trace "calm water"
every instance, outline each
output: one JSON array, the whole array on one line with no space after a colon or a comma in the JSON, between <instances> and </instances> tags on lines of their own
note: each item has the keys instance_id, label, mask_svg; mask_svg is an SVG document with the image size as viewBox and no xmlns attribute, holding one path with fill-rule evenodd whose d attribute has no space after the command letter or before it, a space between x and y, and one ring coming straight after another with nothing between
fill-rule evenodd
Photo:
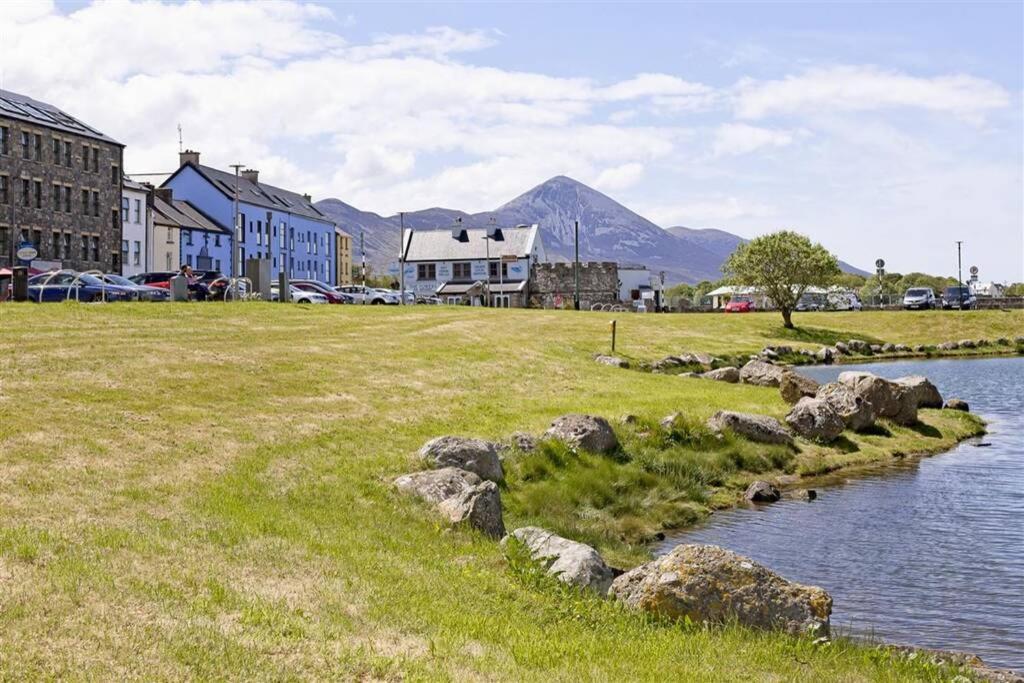
<instances>
[{"instance_id":1,"label":"calm water","mask_svg":"<svg viewBox=\"0 0 1024 683\"><path fill-rule=\"evenodd\" d=\"M990 424L988 436L964 443L951 452L875 476L852 479L840 485L818 489L819 499L811 503L789 502L717 513L704 525L667 540L658 550L665 553L680 542L716 544L749 556L790 579L827 588L834 598L833 625L843 632L871 634L885 641L974 652L992 665L1024 670L1024 358L915 361L801 369L821 382L833 380L843 369L864 369L889 378L918 373L929 377L946 397L961 397Z\"/></svg>"}]
</instances>

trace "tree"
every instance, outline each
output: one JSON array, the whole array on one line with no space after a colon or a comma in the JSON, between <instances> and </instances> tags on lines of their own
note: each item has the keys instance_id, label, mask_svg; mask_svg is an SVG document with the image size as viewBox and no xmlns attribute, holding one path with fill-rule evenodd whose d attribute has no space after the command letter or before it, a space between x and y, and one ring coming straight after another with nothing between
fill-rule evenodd
<instances>
[{"instance_id":1,"label":"tree","mask_svg":"<svg viewBox=\"0 0 1024 683\"><path fill-rule=\"evenodd\" d=\"M821 245L811 242L807 237L791 231L781 231L760 237L739 246L722 267L732 283L757 288L772 300L782 314L785 328L793 328L791 315L801 297L809 286L828 287L840 274L838 260Z\"/></svg>"}]
</instances>

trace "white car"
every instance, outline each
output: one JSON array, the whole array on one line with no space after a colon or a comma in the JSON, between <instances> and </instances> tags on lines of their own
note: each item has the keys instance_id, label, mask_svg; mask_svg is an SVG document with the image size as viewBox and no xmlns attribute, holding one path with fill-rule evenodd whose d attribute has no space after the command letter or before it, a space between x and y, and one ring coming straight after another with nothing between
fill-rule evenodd
<instances>
[{"instance_id":1,"label":"white car","mask_svg":"<svg viewBox=\"0 0 1024 683\"><path fill-rule=\"evenodd\" d=\"M827 307L832 310L841 311L858 311L862 310L863 306L856 294L850 293L829 293L827 300Z\"/></svg>"},{"instance_id":2,"label":"white car","mask_svg":"<svg viewBox=\"0 0 1024 683\"><path fill-rule=\"evenodd\" d=\"M361 285L345 285L336 287L336 290L353 298L353 302L357 304L370 304L374 305L391 304L398 304L399 301L397 293L393 293L389 290L372 288Z\"/></svg>"},{"instance_id":3,"label":"white car","mask_svg":"<svg viewBox=\"0 0 1024 683\"><path fill-rule=\"evenodd\" d=\"M289 285L292 303L319 304L329 304L328 300L323 294L302 290L291 285ZM278 284L271 284L271 301L280 301L280 292Z\"/></svg>"},{"instance_id":4,"label":"white car","mask_svg":"<svg viewBox=\"0 0 1024 683\"><path fill-rule=\"evenodd\" d=\"M903 300L903 305L905 309L930 309L935 307L936 302L933 290L928 287L915 287L907 290Z\"/></svg>"}]
</instances>

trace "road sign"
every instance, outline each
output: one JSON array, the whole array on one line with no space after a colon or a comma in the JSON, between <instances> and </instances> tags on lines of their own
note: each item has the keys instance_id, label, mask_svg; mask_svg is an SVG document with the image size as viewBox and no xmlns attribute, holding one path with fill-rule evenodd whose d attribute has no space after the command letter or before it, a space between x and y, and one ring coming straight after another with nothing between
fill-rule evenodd
<instances>
[{"instance_id":1,"label":"road sign","mask_svg":"<svg viewBox=\"0 0 1024 683\"><path fill-rule=\"evenodd\" d=\"M875 261L875 265L877 269L881 269L885 267L885 261L880 258Z\"/></svg>"},{"instance_id":2,"label":"road sign","mask_svg":"<svg viewBox=\"0 0 1024 683\"><path fill-rule=\"evenodd\" d=\"M24 261L30 261L36 258L39 253L32 243L27 242L20 243L16 253L17 259Z\"/></svg>"},{"instance_id":3,"label":"road sign","mask_svg":"<svg viewBox=\"0 0 1024 683\"><path fill-rule=\"evenodd\" d=\"M979 268L976 266L971 266L970 271L971 275L975 275L976 276L979 272Z\"/></svg>"}]
</instances>

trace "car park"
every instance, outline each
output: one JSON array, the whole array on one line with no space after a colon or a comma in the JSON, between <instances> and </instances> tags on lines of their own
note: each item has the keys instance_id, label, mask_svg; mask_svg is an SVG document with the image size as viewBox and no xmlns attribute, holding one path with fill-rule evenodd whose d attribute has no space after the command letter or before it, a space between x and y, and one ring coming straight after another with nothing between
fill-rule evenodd
<instances>
[{"instance_id":1,"label":"car park","mask_svg":"<svg viewBox=\"0 0 1024 683\"><path fill-rule=\"evenodd\" d=\"M831 310L840 311L862 311L863 305L857 295L851 292L831 292L827 298L827 308Z\"/></svg>"},{"instance_id":2,"label":"car park","mask_svg":"<svg viewBox=\"0 0 1024 683\"><path fill-rule=\"evenodd\" d=\"M328 299L324 295L317 292L306 291L290 284L289 287L291 300L293 303L308 304L328 304ZM280 287L276 284L271 284L271 301L280 301Z\"/></svg>"},{"instance_id":3,"label":"car park","mask_svg":"<svg viewBox=\"0 0 1024 683\"><path fill-rule=\"evenodd\" d=\"M175 271L156 271L138 274L127 278L137 284L144 285L166 289L170 289L170 279L179 273Z\"/></svg>"},{"instance_id":4,"label":"car park","mask_svg":"<svg viewBox=\"0 0 1024 683\"><path fill-rule=\"evenodd\" d=\"M126 288L132 291L132 298L137 301L167 301L169 297L169 289L139 284L126 277L120 275L107 273L96 277L106 283L111 285L115 285Z\"/></svg>"},{"instance_id":5,"label":"car park","mask_svg":"<svg viewBox=\"0 0 1024 683\"><path fill-rule=\"evenodd\" d=\"M725 305L724 310L727 313L741 313L752 312L755 307L753 300L747 297L737 296L732 299Z\"/></svg>"},{"instance_id":6,"label":"car park","mask_svg":"<svg viewBox=\"0 0 1024 683\"><path fill-rule=\"evenodd\" d=\"M332 304L344 304L352 302L352 298L338 291L333 287L318 281L312 280L293 280L289 283L294 287L304 291L313 292L321 294Z\"/></svg>"},{"instance_id":7,"label":"car park","mask_svg":"<svg viewBox=\"0 0 1024 683\"><path fill-rule=\"evenodd\" d=\"M374 305L399 305L399 294L388 289L378 288L368 290L366 299L363 303L368 303Z\"/></svg>"},{"instance_id":8,"label":"car park","mask_svg":"<svg viewBox=\"0 0 1024 683\"><path fill-rule=\"evenodd\" d=\"M69 270L54 271L34 276L28 280L28 300L41 303L74 300L82 302L125 301L133 299L133 290L123 286L109 284L92 275Z\"/></svg>"},{"instance_id":9,"label":"car park","mask_svg":"<svg viewBox=\"0 0 1024 683\"><path fill-rule=\"evenodd\" d=\"M822 296L818 294L805 293L801 296L796 305L795 310L800 312L819 311L823 310L826 302Z\"/></svg>"},{"instance_id":10,"label":"car park","mask_svg":"<svg viewBox=\"0 0 1024 683\"><path fill-rule=\"evenodd\" d=\"M915 287L907 290L904 296L903 303L904 308L908 310L915 309L932 309L935 305L935 298L933 290L928 287Z\"/></svg>"},{"instance_id":11,"label":"car park","mask_svg":"<svg viewBox=\"0 0 1024 683\"><path fill-rule=\"evenodd\" d=\"M942 297L942 309L973 309L977 308L977 298L968 286L952 286L945 288Z\"/></svg>"}]
</instances>

